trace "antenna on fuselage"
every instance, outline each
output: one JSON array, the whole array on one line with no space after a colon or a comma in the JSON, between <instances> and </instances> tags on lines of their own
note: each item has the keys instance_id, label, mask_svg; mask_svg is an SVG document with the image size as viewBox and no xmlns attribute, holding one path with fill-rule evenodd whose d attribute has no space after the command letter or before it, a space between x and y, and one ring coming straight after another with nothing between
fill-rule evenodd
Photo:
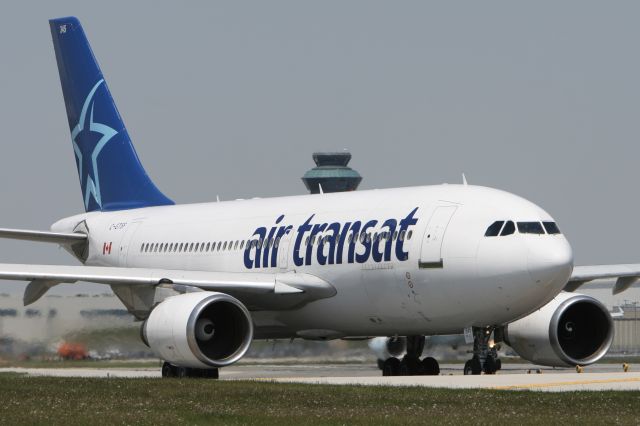
<instances>
[{"instance_id":1,"label":"antenna on fuselage","mask_svg":"<svg viewBox=\"0 0 640 426\"><path fill-rule=\"evenodd\" d=\"M324 194L324 192L321 184L320 183L318 184L319 188L319 192L320 194Z\"/></svg>"},{"instance_id":2,"label":"antenna on fuselage","mask_svg":"<svg viewBox=\"0 0 640 426\"><path fill-rule=\"evenodd\" d=\"M220 198L219 195L216 195L216 201L219 202L220 202Z\"/></svg>"},{"instance_id":3,"label":"antenna on fuselage","mask_svg":"<svg viewBox=\"0 0 640 426\"><path fill-rule=\"evenodd\" d=\"M469 185L468 184L466 177L464 173L462 173L462 178L464 187L465 186Z\"/></svg>"}]
</instances>

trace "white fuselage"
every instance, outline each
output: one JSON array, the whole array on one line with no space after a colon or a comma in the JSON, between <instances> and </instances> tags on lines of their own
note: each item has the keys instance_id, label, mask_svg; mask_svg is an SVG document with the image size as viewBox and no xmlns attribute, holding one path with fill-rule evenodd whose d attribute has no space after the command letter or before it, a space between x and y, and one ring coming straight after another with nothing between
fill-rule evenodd
<instances>
[{"instance_id":1,"label":"white fuselage","mask_svg":"<svg viewBox=\"0 0 640 426\"><path fill-rule=\"evenodd\" d=\"M157 207L101 213L88 213L61 220L52 226L53 231L71 232L84 220L89 231L90 248L86 264L92 265L252 273L306 273L321 278L335 287L337 294L292 310L252 312L257 337L322 337L457 334L466 327L504 324L525 316L544 305L562 290L572 271L572 250L563 235L513 233L507 236L485 237L485 230L496 221L530 222L553 221L545 211L520 197L495 189L462 185L441 185L420 187Z\"/></svg>"}]
</instances>

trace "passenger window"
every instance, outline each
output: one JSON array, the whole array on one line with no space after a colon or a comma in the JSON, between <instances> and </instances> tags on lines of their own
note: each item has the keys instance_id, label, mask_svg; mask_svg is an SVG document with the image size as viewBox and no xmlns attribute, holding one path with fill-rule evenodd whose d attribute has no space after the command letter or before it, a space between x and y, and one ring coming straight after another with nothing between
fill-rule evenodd
<instances>
[{"instance_id":1,"label":"passenger window","mask_svg":"<svg viewBox=\"0 0 640 426\"><path fill-rule=\"evenodd\" d=\"M501 230L504 223L504 221L497 221L493 223L487 228L487 229L485 233L485 237L494 237L499 235Z\"/></svg>"},{"instance_id":2,"label":"passenger window","mask_svg":"<svg viewBox=\"0 0 640 426\"><path fill-rule=\"evenodd\" d=\"M410 240L412 236L413 232L412 230L409 230L407 236L407 240Z\"/></svg>"},{"instance_id":3,"label":"passenger window","mask_svg":"<svg viewBox=\"0 0 640 426\"><path fill-rule=\"evenodd\" d=\"M561 234L561 232L555 222L542 222L545 229L548 234L552 235L557 234Z\"/></svg>"},{"instance_id":4,"label":"passenger window","mask_svg":"<svg viewBox=\"0 0 640 426\"><path fill-rule=\"evenodd\" d=\"M500 236L504 236L511 235L515 233L515 225L513 221L508 221L505 225L500 234Z\"/></svg>"},{"instance_id":5,"label":"passenger window","mask_svg":"<svg viewBox=\"0 0 640 426\"><path fill-rule=\"evenodd\" d=\"M208 252L210 249L210 245L209 241L206 245L206 251Z\"/></svg>"},{"instance_id":6,"label":"passenger window","mask_svg":"<svg viewBox=\"0 0 640 426\"><path fill-rule=\"evenodd\" d=\"M227 242L225 241L223 245L223 250L226 250L227 246Z\"/></svg>"},{"instance_id":7,"label":"passenger window","mask_svg":"<svg viewBox=\"0 0 640 426\"><path fill-rule=\"evenodd\" d=\"M238 248L238 243L239 243L236 239L234 246L234 250Z\"/></svg>"},{"instance_id":8,"label":"passenger window","mask_svg":"<svg viewBox=\"0 0 640 426\"><path fill-rule=\"evenodd\" d=\"M537 235L546 234L540 222L518 222L517 225L519 232L523 234L539 234Z\"/></svg>"},{"instance_id":9,"label":"passenger window","mask_svg":"<svg viewBox=\"0 0 640 426\"><path fill-rule=\"evenodd\" d=\"M404 241L406 232L407 231L403 230L399 233L399 237L398 237L400 241Z\"/></svg>"},{"instance_id":10,"label":"passenger window","mask_svg":"<svg viewBox=\"0 0 640 426\"><path fill-rule=\"evenodd\" d=\"M398 231L394 231L393 236L393 240L396 240L398 236Z\"/></svg>"}]
</instances>

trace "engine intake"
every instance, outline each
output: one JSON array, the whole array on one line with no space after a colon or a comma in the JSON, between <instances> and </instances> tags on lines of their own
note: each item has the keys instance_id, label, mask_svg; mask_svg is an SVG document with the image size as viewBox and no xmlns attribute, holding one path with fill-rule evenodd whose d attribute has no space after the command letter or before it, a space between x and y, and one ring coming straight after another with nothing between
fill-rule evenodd
<instances>
[{"instance_id":1,"label":"engine intake","mask_svg":"<svg viewBox=\"0 0 640 426\"><path fill-rule=\"evenodd\" d=\"M378 359L383 361L391 357L400 357L406 352L407 344L406 337L377 337L370 340L368 344L369 348L373 351Z\"/></svg>"},{"instance_id":2,"label":"engine intake","mask_svg":"<svg viewBox=\"0 0 640 426\"><path fill-rule=\"evenodd\" d=\"M175 365L186 367L201 368L223 367L238 361L247 352L253 337L253 325L249 312L241 302L227 294L211 292L194 292L167 298L153 309L143 326L143 339L157 356Z\"/></svg>"},{"instance_id":3,"label":"engine intake","mask_svg":"<svg viewBox=\"0 0 640 426\"><path fill-rule=\"evenodd\" d=\"M614 334L614 327L612 318L605 306L594 298L584 295L563 292L539 310L505 327L505 341L523 358L538 364L553 366L570 366L591 364L602 358L607 352L613 340Z\"/></svg>"}]
</instances>

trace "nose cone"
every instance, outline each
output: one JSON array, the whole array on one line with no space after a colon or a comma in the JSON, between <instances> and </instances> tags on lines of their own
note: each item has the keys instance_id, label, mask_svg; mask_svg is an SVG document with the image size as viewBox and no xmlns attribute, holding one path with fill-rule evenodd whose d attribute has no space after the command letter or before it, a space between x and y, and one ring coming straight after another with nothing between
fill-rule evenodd
<instances>
[{"instance_id":1,"label":"nose cone","mask_svg":"<svg viewBox=\"0 0 640 426\"><path fill-rule=\"evenodd\" d=\"M546 237L532 238L527 242L528 250L527 260L529 273L536 284L543 286L560 290L565 286L571 274L573 267L573 255L571 247L566 239L560 236Z\"/></svg>"}]
</instances>

